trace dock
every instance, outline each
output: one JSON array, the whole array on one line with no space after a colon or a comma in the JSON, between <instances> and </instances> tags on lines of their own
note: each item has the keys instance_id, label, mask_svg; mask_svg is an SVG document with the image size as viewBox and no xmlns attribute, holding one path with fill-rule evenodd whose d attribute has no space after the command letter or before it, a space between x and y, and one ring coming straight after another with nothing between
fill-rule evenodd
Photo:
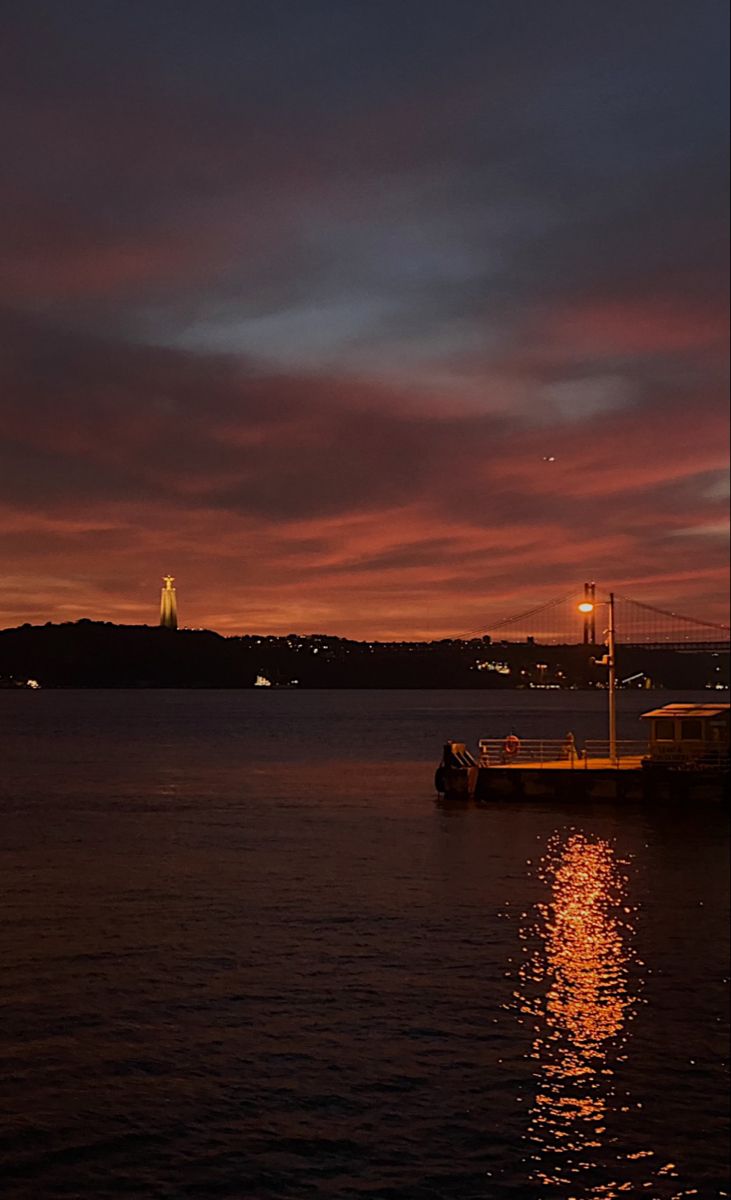
<instances>
[{"instance_id":1,"label":"dock","mask_svg":"<svg viewBox=\"0 0 731 1200\"><path fill-rule=\"evenodd\" d=\"M643 715L651 722L647 741L588 740L580 748L571 732L562 739L521 739L511 732L504 739L482 738L475 757L463 742L450 741L444 744L442 759L435 773L436 791L450 800L474 800L479 802L512 798L545 798L591 800L668 800L724 797L729 777L729 706L673 704Z\"/></svg>"}]
</instances>

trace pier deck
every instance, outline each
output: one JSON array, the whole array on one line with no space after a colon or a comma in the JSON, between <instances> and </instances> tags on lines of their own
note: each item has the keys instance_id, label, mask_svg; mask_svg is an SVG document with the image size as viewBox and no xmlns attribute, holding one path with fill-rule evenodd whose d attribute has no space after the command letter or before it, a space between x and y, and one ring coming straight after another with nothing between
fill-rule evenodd
<instances>
[{"instance_id":1,"label":"pier deck","mask_svg":"<svg viewBox=\"0 0 731 1200\"><path fill-rule=\"evenodd\" d=\"M642 758L641 754L613 759L608 757L584 758L572 761L565 759L551 759L535 761L526 761L522 760L512 763L491 764L490 769L522 772L547 770L556 771L586 772L600 770L625 771L629 770L636 771L641 768Z\"/></svg>"},{"instance_id":2,"label":"pier deck","mask_svg":"<svg viewBox=\"0 0 731 1200\"><path fill-rule=\"evenodd\" d=\"M476 758L461 741L445 742L442 760L434 776L437 792L451 798L485 800L503 797L553 797L557 799L685 799L707 796L721 798L727 791L729 769L728 746L729 705L725 704L671 704L643 715L654 722L649 740L591 739L578 746L571 730L561 739L540 738L522 739L512 730L503 738L480 738Z\"/></svg>"}]
</instances>

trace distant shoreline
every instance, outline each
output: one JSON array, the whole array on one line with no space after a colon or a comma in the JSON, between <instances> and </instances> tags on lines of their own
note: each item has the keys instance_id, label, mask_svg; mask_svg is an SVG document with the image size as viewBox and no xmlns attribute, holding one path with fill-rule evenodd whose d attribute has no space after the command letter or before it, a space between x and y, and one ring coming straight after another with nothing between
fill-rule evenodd
<instances>
[{"instance_id":1,"label":"distant shoreline","mask_svg":"<svg viewBox=\"0 0 731 1200\"><path fill-rule=\"evenodd\" d=\"M22 626L0 631L0 690L26 690L35 683L43 689L146 690L358 690L581 691L604 690L607 670L602 661L604 646L588 644L548 645L533 640L492 642L488 637L467 640L447 639L431 642L359 642L322 634L275 636L246 635L225 637L208 630L172 630L146 626L124 626L84 620L72 623ZM662 647L626 647L618 645L617 671L620 685L645 690L715 690L718 683L729 686L729 652L707 649L682 650Z\"/></svg>"},{"instance_id":2,"label":"distant shoreline","mask_svg":"<svg viewBox=\"0 0 731 1200\"><path fill-rule=\"evenodd\" d=\"M549 692L554 695L589 694L601 695L607 690L595 686L545 689L535 688L507 687L500 690L456 685L407 685L403 684L362 686L334 685L278 686L264 688L247 685L230 685L208 684L197 685L171 684L68 684L46 685L30 688L20 683L0 683L0 693L35 691L54 692L77 691L90 692L94 691L113 692L133 691L148 692L177 691L204 692L210 691L251 692L262 694L286 692L300 693L317 691L326 692L346 691L351 692L431 692L438 691L471 693L542 695ZM669 689L663 686L646 688L623 688L623 692L650 694L673 692L724 696L729 693L729 687L714 689L692 686Z\"/></svg>"}]
</instances>

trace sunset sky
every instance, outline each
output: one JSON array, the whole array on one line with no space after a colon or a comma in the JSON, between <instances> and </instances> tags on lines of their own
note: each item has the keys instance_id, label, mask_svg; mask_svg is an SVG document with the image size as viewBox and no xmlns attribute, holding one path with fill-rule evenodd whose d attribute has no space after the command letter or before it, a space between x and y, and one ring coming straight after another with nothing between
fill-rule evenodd
<instances>
[{"instance_id":1,"label":"sunset sky","mask_svg":"<svg viewBox=\"0 0 731 1200\"><path fill-rule=\"evenodd\" d=\"M728 520L727 311L727 0L540 0L20 0L3 4L0 204L2 364L0 482L0 626L87 618L155 624L161 575L176 575L182 624L227 632L320 632L363 637L440 637L478 629L591 578L644 601L714 620L726 620Z\"/></svg>"}]
</instances>

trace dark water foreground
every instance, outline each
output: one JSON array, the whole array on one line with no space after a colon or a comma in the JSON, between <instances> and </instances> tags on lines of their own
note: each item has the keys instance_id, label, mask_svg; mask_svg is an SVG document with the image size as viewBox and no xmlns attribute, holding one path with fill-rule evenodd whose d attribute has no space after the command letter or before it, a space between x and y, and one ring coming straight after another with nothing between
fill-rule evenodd
<instances>
[{"instance_id":1,"label":"dark water foreground","mask_svg":"<svg viewBox=\"0 0 731 1200\"><path fill-rule=\"evenodd\" d=\"M234 1197L246 1200L311 1197L423 1200L727 1196L728 1076L728 827L722 804L680 809L509 802L483 809L438 807L430 783L443 739L518 732L525 736L604 735L604 697L583 694L367 693L0 692L2 740L0 1118L3 1197ZM631 694L622 703L637 712L662 698ZM639 732L627 712L622 736Z\"/></svg>"}]
</instances>

